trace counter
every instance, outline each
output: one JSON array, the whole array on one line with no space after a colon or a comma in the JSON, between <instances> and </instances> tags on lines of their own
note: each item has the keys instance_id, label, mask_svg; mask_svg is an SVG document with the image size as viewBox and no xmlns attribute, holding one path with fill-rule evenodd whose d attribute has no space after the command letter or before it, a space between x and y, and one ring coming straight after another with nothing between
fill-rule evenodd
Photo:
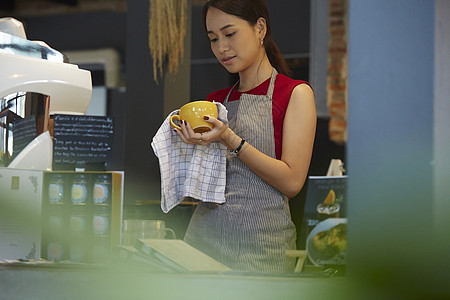
<instances>
[{"instance_id":1,"label":"counter","mask_svg":"<svg viewBox=\"0 0 450 300\"><path fill-rule=\"evenodd\" d=\"M114 265L54 264L39 265L7 264L0 265L0 282L3 299L131 299L279 299L345 299L347 292L347 280L342 277L319 278L293 274L285 276L277 276L233 273L225 274L205 274L181 273L171 274L152 272L146 266L134 263L120 262Z\"/></svg>"}]
</instances>

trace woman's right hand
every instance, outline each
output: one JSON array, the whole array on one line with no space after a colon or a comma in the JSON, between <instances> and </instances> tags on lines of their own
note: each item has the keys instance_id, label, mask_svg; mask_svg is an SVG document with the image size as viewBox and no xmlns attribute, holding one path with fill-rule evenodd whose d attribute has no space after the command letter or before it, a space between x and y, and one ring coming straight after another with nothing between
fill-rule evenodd
<instances>
[{"instance_id":1,"label":"woman's right hand","mask_svg":"<svg viewBox=\"0 0 450 300\"><path fill-rule=\"evenodd\" d=\"M205 116L205 121L212 124L214 126L210 131L202 133L195 133L187 121L182 121L180 126L182 130L174 129L183 141L188 144L192 144L207 145L213 142L219 142L223 144L228 147L228 143L230 132L231 131L226 124L214 117Z\"/></svg>"}]
</instances>

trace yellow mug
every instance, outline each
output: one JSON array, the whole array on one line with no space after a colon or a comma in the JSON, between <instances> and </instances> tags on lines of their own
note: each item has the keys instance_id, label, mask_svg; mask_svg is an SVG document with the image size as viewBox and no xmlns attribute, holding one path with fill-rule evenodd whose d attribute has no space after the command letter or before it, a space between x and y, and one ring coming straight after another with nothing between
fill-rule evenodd
<instances>
[{"instance_id":1,"label":"yellow mug","mask_svg":"<svg viewBox=\"0 0 450 300\"><path fill-rule=\"evenodd\" d=\"M216 105L212 102L208 101L196 101L185 104L179 110L178 115L172 115L170 118L170 122L171 126L180 130L181 130L181 127L175 124L173 121L175 119L181 122L183 120L187 121L190 125L193 130L197 133L201 133L206 132L212 129L213 125L205 121L204 118L205 115L210 116L217 118L218 114L218 110Z\"/></svg>"}]
</instances>

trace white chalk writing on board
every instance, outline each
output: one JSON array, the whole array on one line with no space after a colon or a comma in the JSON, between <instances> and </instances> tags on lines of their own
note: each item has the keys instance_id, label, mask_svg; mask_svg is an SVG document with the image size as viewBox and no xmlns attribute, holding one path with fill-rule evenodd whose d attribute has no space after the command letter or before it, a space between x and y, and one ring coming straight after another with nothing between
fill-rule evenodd
<instances>
[{"instance_id":1,"label":"white chalk writing on board","mask_svg":"<svg viewBox=\"0 0 450 300\"><path fill-rule=\"evenodd\" d=\"M53 155L54 163L59 164L91 163L106 162L110 159L112 142L114 131L114 121L113 117L93 116L64 115L55 115L54 120L54 130L53 139L54 137Z\"/></svg>"}]
</instances>

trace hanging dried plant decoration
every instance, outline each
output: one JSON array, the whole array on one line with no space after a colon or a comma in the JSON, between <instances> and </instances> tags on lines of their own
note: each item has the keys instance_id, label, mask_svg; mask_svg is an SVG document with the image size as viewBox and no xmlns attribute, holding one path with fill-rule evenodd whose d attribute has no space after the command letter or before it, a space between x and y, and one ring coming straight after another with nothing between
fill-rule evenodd
<instances>
[{"instance_id":1,"label":"hanging dried plant decoration","mask_svg":"<svg viewBox=\"0 0 450 300\"><path fill-rule=\"evenodd\" d=\"M186 34L187 18L187 0L150 0L149 19L149 47L151 56L153 60L153 70L154 80L158 83L158 71L162 79L164 74L163 69L165 60L167 64L167 71L169 75L174 75L178 70L179 63L184 55L184 39Z\"/></svg>"}]
</instances>

